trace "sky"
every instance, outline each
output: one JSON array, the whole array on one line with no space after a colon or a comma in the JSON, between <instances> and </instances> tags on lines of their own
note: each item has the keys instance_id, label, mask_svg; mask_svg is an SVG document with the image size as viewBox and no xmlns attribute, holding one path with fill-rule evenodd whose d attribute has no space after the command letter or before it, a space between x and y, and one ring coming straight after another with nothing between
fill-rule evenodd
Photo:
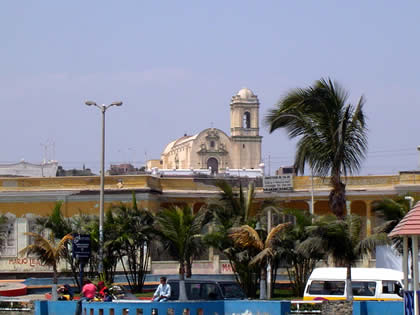
<instances>
[{"instance_id":1,"label":"sky","mask_svg":"<svg viewBox=\"0 0 420 315\"><path fill-rule=\"evenodd\" d=\"M267 112L291 89L308 87L318 79L329 77L338 82L348 91L350 103L356 103L362 94L366 98L365 111L368 118L368 153L359 175L373 174L384 175L419 169L420 99L420 25L418 21L420 1L244 1L52 1L20 1L6 0L0 2L0 86L1 110L0 121L1 147L0 163L12 163L22 160L38 164L44 159L55 159L66 168L80 168L84 165L98 171L100 163L101 140L101 114L97 108L84 106L84 101L91 100L103 105L122 100L123 106L110 108L106 113L106 168L112 163L131 162L138 168L148 159L159 158L167 143L187 134L192 135L212 126L230 133L230 99L243 87L249 87L260 99L260 133L263 137L263 158L267 171L293 164L296 141L289 140L284 129L270 133L262 121Z\"/></svg>"}]
</instances>

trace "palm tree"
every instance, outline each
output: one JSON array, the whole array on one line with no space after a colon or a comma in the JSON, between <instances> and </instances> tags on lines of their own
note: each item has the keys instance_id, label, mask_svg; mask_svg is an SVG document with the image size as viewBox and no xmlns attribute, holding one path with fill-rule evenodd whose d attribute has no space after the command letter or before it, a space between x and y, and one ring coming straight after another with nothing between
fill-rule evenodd
<instances>
[{"instance_id":1,"label":"palm tree","mask_svg":"<svg viewBox=\"0 0 420 315\"><path fill-rule=\"evenodd\" d=\"M266 299L267 297L266 285L267 273L267 266L271 261L275 255L275 249L273 245L274 238L290 223L284 223L278 225L271 230L265 238L262 232L260 235L257 230L248 225L232 228L230 232L229 237L233 240L234 244L239 247L252 249L256 254L250 262L250 266L258 265L260 269L260 299Z\"/></svg>"},{"instance_id":2,"label":"palm tree","mask_svg":"<svg viewBox=\"0 0 420 315\"><path fill-rule=\"evenodd\" d=\"M279 237L275 238L274 243L276 250L276 255L273 261L273 270L276 270L281 264L285 264L289 279L295 296L303 296L306 283L309 277L316 265L323 257L322 253L312 252L313 253L299 251L300 244L306 240L309 236L307 228L312 225L313 216L309 215L305 210L297 209L283 209L281 213L288 215L293 216L294 220L294 224L290 224Z\"/></svg>"},{"instance_id":3,"label":"palm tree","mask_svg":"<svg viewBox=\"0 0 420 315\"><path fill-rule=\"evenodd\" d=\"M185 289L185 268L187 264L192 262L205 247L201 244L201 232L204 225L204 215L202 211L194 215L192 208L188 206L178 207L180 206L174 206L169 208L165 208L156 215L155 222L155 228L162 241L164 246L172 257L178 261L180 265L179 271L180 283L180 293L179 300L186 300Z\"/></svg>"},{"instance_id":4,"label":"palm tree","mask_svg":"<svg viewBox=\"0 0 420 315\"><path fill-rule=\"evenodd\" d=\"M292 90L276 104L275 108L270 110L265 119L271 133L277 129L285 127L290 138L299 138L296 151L294 165L298 173L303 173L306 163L310 166L314 173L322 177L330 175L330 181L332 188L329 197L329 203L331 211L340 219L345 215L345 185L342 180L342 176L353 173L359 170L362 160L365 156L367 148L367 131L364 112L363 113L364 97L360 98L356 106L347 103L348 93L337 83L333 82L329 79L322 79L315 82L313 86L303 89L296 89Z\"/></svg>"},{"instance_id":5,"label":"palm tree","mask_svg":"<svg viewBox=\"0 0 420 315\"><path fill-rule=\"evenodd\" d=\"M49 235L49 238L45 238L40 234L29 232L23 233L29 236L34 239L34 244L29 245L22 249L19 253L19 255L24 255L33 254L45 265L49 266L53 268L53 285L52 292L54 299L56 299L57 291L57 267L60 260L64 257L68 242L74 238L70 233L66 235L57 242L52 231Z\"/></svg>"},{"instance_id":6,"label":"palm tree","mask_svg":"<svg viewBox=\"0 0 420 315\"><path fill-rule=\"evenodd\" d=\"M381 201L374 203L372 209L384 222L375 229L377 233L390 233L394 228L404 217L411 209L411 204L409 199L413 198L413 203L415 203L415 198L409 195L403 195L405 196L400 196L394 199L385 199ZM396 245L398 245L400 238L395 238Z\"/></svg>"},{"instance_id":7,"label":"palm tree","mask_svg":"<svg viewBox=\"0 0 420 315\"><path fill-rule=\"evenodd\" d=\"M309 236L305 241L300 244L299 249L301 252L310 255L317 253L324 253L327 259L331 257L336 266L343 266L347 268L346 287L351 289L351 267L355 264L356 260L370 253L375 249L376 245L384 244L388 241L386 237L380 238L373 236L366 237L365 239L361 239L361 220L359 216L355 215L346 216L345 219L338 219L330 214L316 219L312 226L307 227L307 231ZM347 299L352 299L352 290L347 290Z\"/></svg>"},{"instance_id":8,"label":"palm tree","mask_svg":"<svg viewBox=\"0 0 420 315\"><path fill-rule=\"evenodd\" d=\"M137 208L136 198L133 193L133 203L131 207L124 204L118 206L114 206L107 214L106 226L105 230L109 230L110 234L105 243L105 248L111 252L115 253L115 256L118 257L122 265L130 288L135 292L141 292L143 287L148 267L150 255L150 245L152 241L154 233L153 226L154 218L151 212L145 209ZM125 257L127 258L125 263Z\"/></svg>"},{"instance_id":9,"label":"palm tree","mask_svg":"<svg viewBox=\"0 0 420 315\"><path fill-rule=\"evenodd\" d=\"M398 224L411 209L412 205L416 203L419 200L408 194L406 194L393 199L385 199L381 201L374 203L372 210L379 216L384 222L375 228L373 236L375 237L382 238L387 237L388 235ZM403 251L403 238L399 236L393 236L389 241L388 245L392 245L401 255ZM410 238L408 238L408 249L412 256L412 243ZM413 267L414 266L410 266L411 272Z\"/></svg>"},{"instance_id":10,"label":"palm tree","mask_svg":"<svg viewBox=\"0 0 420 315\"><path fill-rule=\"evenodd\" d=\"M216 185L221 191L220 200L210 203L206 209L207 219L211 221L211 228L209 233L204 237L204 241L226 255L234 272L236 280L241 286L248 297L253 297L256 295L259 270L257 266L250 266L250 261L255 255L251 249L235 247L232 240L229 236L231 227L239 227L243 225L250 225L254 226L256 222L255 216L252 212L252 207L254 203L254 185L250 183L247 191L244 191L241 184L239 186L239 191L235 192L232 186L227 181L217 181Z\"/></svg>"},{"instance_id":11,"label":"palm tree","mask_svg":"<svg viewBox=\"0 0 420 315\"><path fill-rule=\"evenodd\" d=\"M55 238L62 239L66 234L80 233L84 234L88 231L85 230L90 226L93 219L92 216L87 215L80 212L79 214L71 218L67 218L63 216L61 209L63 202L58 200L54 205L54 207L49 215L45 217L36 218L36 228L35 232L40 233L45 229L49 229L53 233ZM75 257L73 257L70 246L68 245L64 251L64 258L71 268L73 278L80 290L82 285L79 281L79 271L80 265Z\"/></svg>"}]
</instances>

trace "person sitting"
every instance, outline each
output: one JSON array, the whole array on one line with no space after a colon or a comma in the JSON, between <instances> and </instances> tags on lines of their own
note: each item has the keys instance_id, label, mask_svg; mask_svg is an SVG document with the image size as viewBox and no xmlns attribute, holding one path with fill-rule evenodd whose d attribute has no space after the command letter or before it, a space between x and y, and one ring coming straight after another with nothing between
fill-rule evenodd
<instances>
[{"instance_id":1,"label":"person sitting","mask_svg":"<svg viewBox=\"0 0 420 315\"><path fill-rule=\"evenodd\" d=\"M105 302L112 302L112 297L110 293L108 288L104 287L106 288L103 291L103 296L102 301Z\"/></svg>"},{"instance_id":2,"label":"person sitting","mask_svg":"<svg viewBox=\"0 0 420 315\"><path fill-rule=\"evenodd\" d=\"M166 283L166 277L161 277L160 279L160 283L155 292L153 296L153 301L159 302L163 302L168 300L171 294L171 289L170 285Z\"/></svg>"},{"instance_id":3,"label":"person sitting","mask_svg":"<svg viewBox=\"0 0 420 315\"><path fill-rule=\"evenodd\" d=\"M88 279L87 279L82 283L84 283L81 294L84 299L90 301L94 299L95 298L97 289L95 285Z\"/></svg>"},{"instance_id":4,"label":"person sitting","mask_svg":"<svg viewBox=\"0 0 420 315\"><path fill-rule=\"evenodd\" d=\"M106 288L104 281L99 281L97 285L99 299L100 298L102 299L104 296L104 290L107 290L108 288L107 286Z\"/></svg>"},{"instance_id":5,"label":"person sitting","mask_svg":"<svg viewBox=\"0 0 420 315\"><path fill-rule=\"evenodd\" d=\"M58 300L73 300L73 298L74 294L72 289L69 284L63 284L65 285L61 286L57 289L57 293L60 294Z\"/></svg>"}]
</instances>

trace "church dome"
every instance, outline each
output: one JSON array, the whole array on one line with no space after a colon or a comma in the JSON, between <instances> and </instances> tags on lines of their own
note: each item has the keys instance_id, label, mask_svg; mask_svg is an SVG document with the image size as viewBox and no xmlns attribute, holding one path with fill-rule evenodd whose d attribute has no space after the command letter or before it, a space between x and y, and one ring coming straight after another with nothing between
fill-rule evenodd
<instances>
[{"instance_id":1,"label":"church dome","mask_svg":"<svg viewBox=\"0 0 420 315\"><path fill-rule=\"evenodd\" d=\"M246 88L242 88L242 89L238 91L237 96L238 96L242 99L248 99L256 96L254 94L250 89Z\"/></svg>"}]
</instances>

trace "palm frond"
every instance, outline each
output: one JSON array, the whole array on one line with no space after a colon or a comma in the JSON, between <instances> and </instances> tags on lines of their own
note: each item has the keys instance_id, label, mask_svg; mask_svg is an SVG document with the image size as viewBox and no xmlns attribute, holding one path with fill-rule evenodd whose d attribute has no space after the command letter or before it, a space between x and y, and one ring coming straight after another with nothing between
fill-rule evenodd
<instances>
[{"instance_id":1,"label":"palm frond","mask_svg":"<svg viewBox=\"0 0 420 315\"><path fill-rule=\"evenodd\" d=\"M250 261L249 265L251 266L260 264L265 262L271 259L274 255L274 250L271 248L266 248L261 251Z\"/></svg>"},{"instance_id":2,"label":"palm frond","mask_svg":"<svg viewBox=\"0 0 420 315\"><path fill-rule=\"evenodd\" d=\"M279 233L283 231L284 229L290 225L290 223L281 223L283 224L279 224L272 229L268 234L266 238L264 247L267 248L273 247L272 246L272 244L275 237L279 235Z\"/></svg>"},{"instance_id":3,"label":"palm frond","mask_svg":"<svg viewBox=\"0 0 420 315\"><path fill-rule=\"evenodd\" d=\"M355 249L356 253L360 256L365 256L368 254L370 254L375 251L376 247L377 246L388 245L392 244L392 240L388 237L386 233L378 233L365 238L359 242Z\"/></svg>"},{"instance_id":4,"label":"palm frond","mask_svg":"<svg viewBox=\"0 0 420 315\"><path fill-rule=\"evenodd\" d=\"M243 225L240 227L236 228L232 228L230 233L229 236L234 242L236 244L242 247L251 247L255 248L259 250L263 250L264 246L264 245L255 229L248 225Z\"/></svg>"}]
</instances>

